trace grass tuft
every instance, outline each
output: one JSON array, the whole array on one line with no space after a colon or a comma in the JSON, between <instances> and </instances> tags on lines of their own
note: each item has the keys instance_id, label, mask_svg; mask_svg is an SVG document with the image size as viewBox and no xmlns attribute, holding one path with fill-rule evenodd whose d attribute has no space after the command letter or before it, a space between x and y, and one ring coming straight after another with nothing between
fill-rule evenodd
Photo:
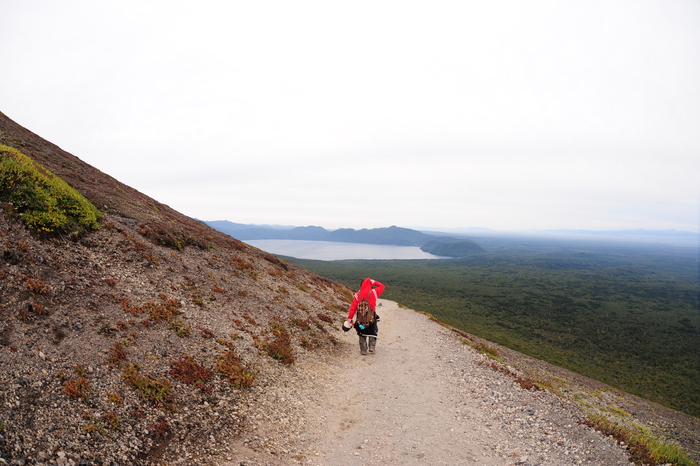
<instances>
[{"instance_id":1,"label":"grass tuft","mask_svg":"<svg viewBox=\"0 0 700 466\"><path fill-rule=\"evenodd\" d=\"M182 320L178 318L174 320L169 324L168 329L173 331L179 337L183 338L189 336L191 332L191 327Z\"/></svg>"},{"instance_id":2,"label":"grass tuft","mask_svg":"<svg viewBox=\"0 0 700 466\"><path fill-rule=\"evenodd\" d=\"M104 417L108 424L112 431L113 430L121 430L121 418L113 412L109 412L104 415Z\"/></svg>"},{"instance_id":3,"label":"grass tuft","mask_svg":"<svg viewBox=\"0 0 700 466\"><path fill-rule=\"evenodd\" d=\"M630 457L637 464L648 464L652 465L669 464L676 466L698 466L697 462L688 456L679 446L651 437L648 433L641 429L636 430L619 424L610 420L603 415L595 414L589 414L583 423L620 442L624 442L629 445Z\"/></svg>"},{"instance_id":4,"label":"grass tuft","mask_svg":"<svg viewBox=\"0 0 700 466\"><path fill-rule=\"evenodd\" d=\"M167 380L154 378L149 376L142 376L138 374L139 369L139 365L129 365L124 368L123 376L125 380L132 388L136 389L140 396L151 401L160 406L167 405L171 399L170 384Z\"/></svg>"}]
</instances>

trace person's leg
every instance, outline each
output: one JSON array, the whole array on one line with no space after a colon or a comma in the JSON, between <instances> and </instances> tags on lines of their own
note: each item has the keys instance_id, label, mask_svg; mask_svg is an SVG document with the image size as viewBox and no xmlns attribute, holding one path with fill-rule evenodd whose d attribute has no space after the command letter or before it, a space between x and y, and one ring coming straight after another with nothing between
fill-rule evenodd
<instances>
[{"instance_id":1,"label":"person's leg","mask_svg":"<svg viewBox=\"0 0 700 466\"><path fill-rule=\"evenodd\" d=\"M369 353L375 353L377 339L378 333L378 325L376 321L368 328L368 347Z\"/></svg>"},{"instance_id":2,"label":"person's leg","mask_svg":"<svg viewBox=\"0 0 700 466\"><path fill-rule=\"evenodd\" d=\"M366 355L368 350L367 336L361 335L359 336L359 340L360 350L362 355Z\"/></svg>"},{"instance_id":3,"label":"person's leg","mask_svg":"<svg viewBox=\"0 0 700 466\"><path fill-rule=\"evenodd\" d=\"M377 337L375 336L369 336L368 339L368 352L373 354L374 353L375 353Z\"/></svg>"}]
</instances>

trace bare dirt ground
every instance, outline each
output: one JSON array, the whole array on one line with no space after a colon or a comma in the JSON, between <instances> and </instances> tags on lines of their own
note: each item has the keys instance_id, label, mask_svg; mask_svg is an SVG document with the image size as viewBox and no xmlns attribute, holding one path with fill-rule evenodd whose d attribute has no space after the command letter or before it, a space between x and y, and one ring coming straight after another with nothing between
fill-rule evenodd
<instances>
[{"instance_id":1,"label":"bare dirt ground","mask_svg":"<svg viewBox=\"0 0 700 466\"><path fill-rule=\"evenodd\" d=\"M455 465L460 464L497 465L605 465L630 464L624 447L579 422L581 413L567 401L549 392L525 390L511 377L490 367L491 360L458 340L455 333L430 320L427 316L380 299L380 331L376 355L361 356L354 330L344 334L332 362L296 374L298 384L283 397L282 406L290 396L304 406L293 417L284 439L280 439L280 422L267 422L256 437L246 439L245 444L255 446L247 451L236 448L240 455L230 465L285 464L338 465ZM261 404L275 406L274 399Z\"/></svg>"}]
</instances>

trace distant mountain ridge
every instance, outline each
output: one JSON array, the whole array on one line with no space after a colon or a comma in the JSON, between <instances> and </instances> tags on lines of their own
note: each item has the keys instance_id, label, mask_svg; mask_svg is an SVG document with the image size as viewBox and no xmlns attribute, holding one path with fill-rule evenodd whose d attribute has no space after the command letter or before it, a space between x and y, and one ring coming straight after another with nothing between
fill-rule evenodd
<instances>
[{"instance_id":1,"label":"distant mountain ridge","mask_svg":"<svg viewBox=\"0 0 700 466\"><path fill-rule=\"evenodd\" d=\"M203 221L208 225L239 240L261 240L268 239L322 241L401 246L415 246L428 253L450 257L461 257L469 254L485 251L482 247L470 240L465 238L443 237L432 235L410 229L393 226L381 228L356 230L348 228L330 230L317 226L294 227L290 229L274 228L241 224L228 221Z\"/></svg>"}]
</instances>

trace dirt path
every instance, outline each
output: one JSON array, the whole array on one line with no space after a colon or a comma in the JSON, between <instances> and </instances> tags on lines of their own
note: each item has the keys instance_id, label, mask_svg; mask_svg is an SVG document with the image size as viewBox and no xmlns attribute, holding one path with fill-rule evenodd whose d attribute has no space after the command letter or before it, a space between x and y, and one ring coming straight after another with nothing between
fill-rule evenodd
<instances>
[{"instance_id":1,"label":"dirt path","mask_svg":"<svg viewBox=\"0 0 700 466\"><path fill-rule=\"evenodd\" d=\"M334 354L316 357L279 372L269 382L264 380L251 393L251 433L233 445L229 462L216 463L228 466L292 465L297 464L321 466L422 465L604 465L630 465L626 452L612 440L579 423L581 413L568 402L549 392L524 390L511 376L494 369L492 360L457 339L457 335L420 313L400 307L394 302L381 300L377 354L361 356L355 331L339 335L340 344ZM262 373L274 372L272 365Z\"/></svg>"},{"instance_id":2,"label":"dirt path","mask_svg":"<svg viewBox=\"0 0 700 466\"><path fill-rule=\"evenodd\" d=\"M380 300L380 330L376 355L361 356L354 331L344 334L341 356L346 368L339 372L314 410L321 414L313 428L317 432L308 463L320 465L352 465L421 464L436 465L477 464L481 465L538 464L598 464L603 465L628 464L627 455L614 443L575 421L576 412L549 393L525 391L509 377L488 367L489 360L455 338L454 334L415 311L399 308L395 302Z\"/></svg>"},{"instance_id":3,"label":"dirt path","mask_svg":"<svg viewBox=\"0 0 700 466\"><path fill-rule=\"evenodd\" d=\"M351 341L347 361L347 370L339 374L337 382L338 390L330 391L321 410L327 414L325 435L319 439L318 450L326 456L319 464L408 464L412 463L435 464L456 464L454 459L479 460L480 464L500 464L487 459L477 431L468 429L455 418L456 404L451 388L441 376L441 368L435 364L435 345L433 325L422 322L412 326L407 320L428 320L419 314L400 310L395 303L384 301L379 309L381 320L377 351L374 355L360 356L354 331L348 332L347 339Z\"/></svg>"}]
</instances>

